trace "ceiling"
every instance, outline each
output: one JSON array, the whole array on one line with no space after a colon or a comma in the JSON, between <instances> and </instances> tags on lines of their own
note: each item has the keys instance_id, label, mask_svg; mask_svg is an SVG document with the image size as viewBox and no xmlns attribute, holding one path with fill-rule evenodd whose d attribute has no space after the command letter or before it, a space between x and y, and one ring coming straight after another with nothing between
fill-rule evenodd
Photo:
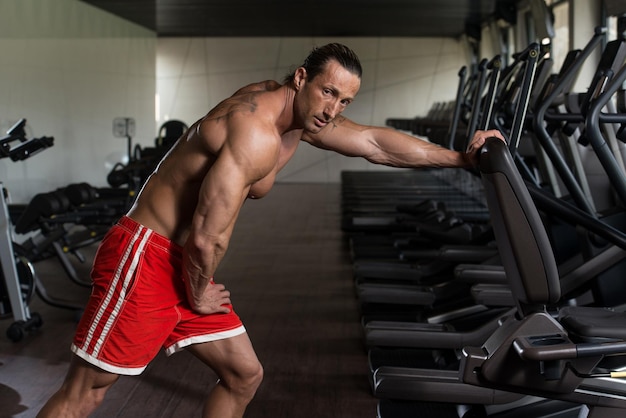
<instances>
[{"instance_id":1,"label":"ceiling","mask_svg":"<svg viewBox=\"0 0 626 418\"><path fill-rule=\"evenodd\" d=\"M331 36L358 36L457 37L494 15L499 17L511 15L510 11L514 9L515 0L266 0L81 0L92 5L152 30L160 37L167 37L304 36L326 37Z\"/></svg>"}]
</instances>

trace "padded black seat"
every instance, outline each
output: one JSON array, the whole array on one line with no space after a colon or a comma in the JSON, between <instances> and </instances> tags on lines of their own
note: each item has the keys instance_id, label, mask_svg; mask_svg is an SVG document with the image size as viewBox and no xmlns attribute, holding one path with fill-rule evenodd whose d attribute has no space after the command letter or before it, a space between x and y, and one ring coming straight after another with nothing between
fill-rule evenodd
<instances>
[{"instance_id":1,"label":"padded black seat","mask_svg":"<svg viewBox=\"0 0 626 418\"><path fill-rule=\"evenodd\" d=\"M38 222L41 217L48 217L64 213L67 211L70 205L70 201L61 190L49 192L36 194L31 200L22 213L15 225L15 231L19 234L24 234L34 230L38 229Z\"/></svg>"},{"instance_id":2,"label":"padded black seat","mask_svg":"<svg viewBox=\"0 0 626 418\"><path fill-rule=\"evenodd\" d=\"M583 307L568 307L562 308L559 312L559 321L569 332L574 334L583 341L588 341L599 342L609 340L622 340L626 341L626 314L609 308Z\"/></svg>"},{"instance_id":3,"label":"padded black seat","mask_svg":"<svg viewBox=\"0 0 626 418\"><path fill-rule=\"evenodd\" d=\"M155 144L157 147L169 149L184 133L188 128L187 124L181 121L177 120L171 120L162 124L159 130L159 135L155 140Z\"/></svg>"}]
</instances>

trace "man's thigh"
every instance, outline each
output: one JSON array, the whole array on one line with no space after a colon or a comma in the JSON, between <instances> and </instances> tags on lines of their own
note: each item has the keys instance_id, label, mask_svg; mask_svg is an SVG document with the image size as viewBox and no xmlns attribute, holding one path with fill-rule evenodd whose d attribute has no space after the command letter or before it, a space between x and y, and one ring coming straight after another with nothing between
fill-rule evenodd
<instances>
[{"instance_id":1,"label":"man's thigh","mask_svg":"<svg viewBox=\"0 0 626 418\"><path fill-rule=\"evenodd\" d=\"M260 364L247 332L245 332L234 337L213 341L197 344L190 345L187 349L211 368L221 377L227 376L233 374L240 376L259 373Z\"/></svg>"}]
</instances>

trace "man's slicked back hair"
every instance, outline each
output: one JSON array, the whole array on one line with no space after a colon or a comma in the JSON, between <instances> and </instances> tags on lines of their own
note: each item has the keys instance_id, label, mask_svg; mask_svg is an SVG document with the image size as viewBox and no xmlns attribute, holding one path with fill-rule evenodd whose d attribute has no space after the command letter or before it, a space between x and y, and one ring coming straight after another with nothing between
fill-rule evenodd
<instances>
[{"instance_id":1,"label":"man's slicked back hair","mask_svg":"<svg viewBox=\"0 0 626 418\"><path fill-rule=\"evenodd\" d=\"M345 69L361 78L362 74L362 67L359 58L351 49L344 45L339 43L332 43L319 47L314 47L301 66L307 71L309 81L324 71L326 65L330 60L335 60ZM292 72L285 77L284 82L291 82L294 78L296 72Z\"/></svg>"}]
</instances>

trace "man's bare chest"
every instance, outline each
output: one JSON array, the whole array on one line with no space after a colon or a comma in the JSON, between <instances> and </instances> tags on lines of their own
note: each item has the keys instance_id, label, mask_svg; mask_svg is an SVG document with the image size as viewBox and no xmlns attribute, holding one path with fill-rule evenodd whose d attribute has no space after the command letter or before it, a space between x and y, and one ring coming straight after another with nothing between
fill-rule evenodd
<instances>
[{"instance_id":1,"label":"man's bare chest","mask_svg":"<svg viewBox=\"0 0 626 418\"><path fill-rule=\"evenodd\" d=\"M257 199L265 196L271 189L276 179L279 172L284 168L287 163L294 155L300 141L301 131L297 130L298 131L290 131L281 137L281 146L276 163L272 171L262 179L256 182L251 186L248 197L250 198Z\"/></svg>"}]
</instances>

